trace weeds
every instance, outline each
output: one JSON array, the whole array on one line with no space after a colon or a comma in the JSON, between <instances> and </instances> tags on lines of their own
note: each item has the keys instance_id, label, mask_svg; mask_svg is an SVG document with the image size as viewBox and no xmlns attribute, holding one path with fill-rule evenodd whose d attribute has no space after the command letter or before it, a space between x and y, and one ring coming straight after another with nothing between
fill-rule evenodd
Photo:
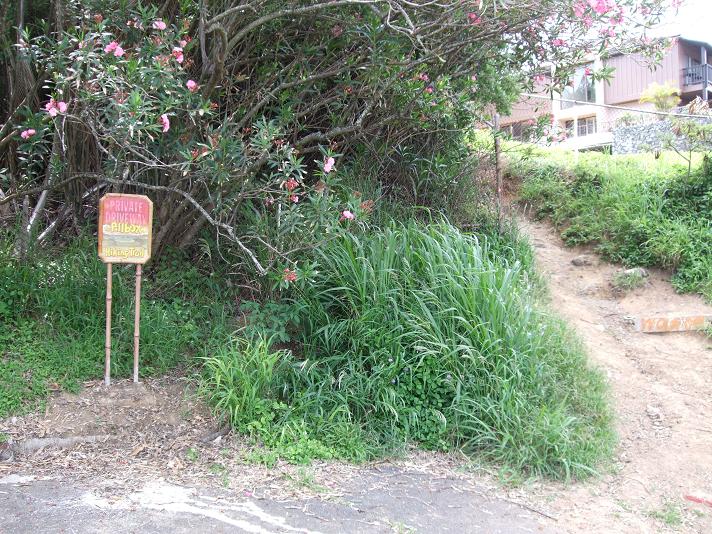
<instances>
[{"instance_id":1,"label":"weeds","mask_svg":"<svg viewBox=\"0 0 712 534\"><path fill-rule=\"evenodd\" d=\"M105 267L96 257L94 244L82 238L67 249L39 256L31 263L22 263L11 256L9 243L0 243L0 389L0 417L31 409L52 390L62 389L76 392L82 381L102 377L105 315ZM228 331L228 308L219 302L227 300L220 285L209 275L205 276L183 258L173 255L158 270L149 270L145 278L141 318L141 376L151 376L188 362L191 355L198 353ZM129 376L132 364L133 308L133 267L116 267L113 288L112 377Z\"/></svg>"},{"instance_id":2,"label":"weeds","mask_svg":"<svg viewBox=\"0 0 712 534\"><path fill-rule=\"evenodd\" d=\"M673 271L672 283L679 291L700 293L712 302L712 172L709 165L702 165L689 177L686 168L674 164L667 154L657 161L648 155L630 156L610 156L593 153L575 155L553 151L543 153L532 159L513 162L511 168L513 175L524 177L522 199L535 204L539 216L547 216L562 229L562 236L569 245L593 243L605 258L632 266L659 266Z\"/></svg>"},{"instance_id":3,"label":"weeds","mask_svg":"<svg viewBox=\"0 0 712 534\"><path fill-rule=\"evenodd\" d=\"M680 505L670 500L666 500L660 509L654 510L647 512L648 517L661 521L668 526L672 527L676 527L681 525L683 521L682 508Z\"/></svg>"},{"instance_id":4,"label":"weeds","mask_svg":"<svg viewBox=\"0 0 712 534\"><path fill-rule=\"evenodd\" d=\"M319 266L314 278L297 300L300 315L302 352L298 357L283 351L272 351L267 340L234 341L206 360L202 389L218 412L225 414L237 429L250 434L266 445L253 460L274 461L279 457L297 462L334 457L361 460L401 450L411 441L431 449L461 448L475 456L502 463L517 471L561 477L585 476L610 453L612 442L610 416L601 375L587 368L582 348L562 323L537 306L530 272L520 262L507 260L493 250L505 243L475 239L444 223L424 227L411 223L361 237L351 235L333 241L317 253ZM524 245L512 243L513 250Z\"/></svg>"},{"instance_id":5,"label":"weeds","mask_svg":"<svg viewBox=\"0 0 712 534\"><path fill-rule=\"evenodd\" d=\"M612 282L614 288L619 291L630 291L644 286L646 282L646 278L641 269L631 269L618 272L614 275Z\"/></svg>"}]
</instances>

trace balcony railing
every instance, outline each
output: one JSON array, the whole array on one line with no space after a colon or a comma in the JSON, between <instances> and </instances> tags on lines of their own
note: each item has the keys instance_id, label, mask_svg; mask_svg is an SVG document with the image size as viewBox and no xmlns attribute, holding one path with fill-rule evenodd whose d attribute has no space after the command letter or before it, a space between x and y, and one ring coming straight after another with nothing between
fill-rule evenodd
<instances>
[{"instance_id":1,"label":"balcony railing","mask_svg":"<svg viewBox=\"0 0 712 534\"><path fill-rule=\"evenodd\" d=\"M705 80L708 84L712 82L712 65L704 64L688 68L684 68L683 71L684 86L689 86L702 84Z\"/></svg>"}]
</instances>

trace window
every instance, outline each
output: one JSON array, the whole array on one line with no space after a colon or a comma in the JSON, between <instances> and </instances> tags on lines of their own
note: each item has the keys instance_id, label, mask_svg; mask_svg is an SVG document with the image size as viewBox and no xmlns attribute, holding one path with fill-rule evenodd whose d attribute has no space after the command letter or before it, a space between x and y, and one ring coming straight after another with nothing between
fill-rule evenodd
<instances>
[{"instance_id":1,"label":"window","mask_svg":"<svg viewBox=\"0 0 712 534\"><path fill-rule=\"evenodd\" d=\"M588 135L595 134L597 125L596 122L596 117L589 117L585 118L578 118L578 127L577 134L579 137Z\"/></svg>"},{"instance_id":2,"label":"window","mask_svg":"<svg viewBox=\"0 0 712 534\"><path fill-rule=\"evenodd\" d=\"M567 120L564 125L565 131L567 138L569 137L573 137L574 135L574 127L575 121L573 120Z\"/></svg>"},{"instance_id":3,"label":"window","mask_svg":"<svg viewBox=\"0 0 712 534\"><path fill-rule=\"evenodd\" d=\"M596 97L595 92L595 86L590 73L593 66L591 63L577 68L572 79L569 84L562 92L562 99L567 100L575 100L581 102L595 102ZM562 102L562 109L566 109L578 105L572 102Z\"/></svg>"},{"instance_id":4,"label":"window","mask_svg":"<svg viewBox=\"0 0 712 534\"><path fill-rule=\"evenodd\" d=\"M526 121L522 121L513 123L501 129L513 139L519 141L530 141L532 137L532 128L534 124L534 120L530 120Z\"/></svg>"}]
</instances>

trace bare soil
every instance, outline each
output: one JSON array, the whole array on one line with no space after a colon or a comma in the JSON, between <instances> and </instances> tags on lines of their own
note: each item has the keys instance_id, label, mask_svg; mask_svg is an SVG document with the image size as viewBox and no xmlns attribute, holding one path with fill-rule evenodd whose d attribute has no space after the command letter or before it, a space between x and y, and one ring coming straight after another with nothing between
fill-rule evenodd
<instances>
[{"instance_id":1,"label":"bare soil","mask_svg":"<svg viewBox=\"0 0 712 534\"><path fill-rule=\"evenodd\" d=\"M610 281L623 268L600 261L590 249L565 247L550 224L523 219L520 224L535 248L539 270L548 280L553 308L577 330L587 346L591 363L604 371L611 386L619 443L612 471L597 479L564 487L546 484L533 490L570 532L656 532L669 531L712 533L712 505L693 501L712 501L712 339L696 332L652 334L636 333L633 323L636 317L662 315L669 313L695 314L712 313L712 308L698 296L677 294L669 283L669 273L652 270L644 286L626 293L615 290ZM575 266L571 260L584 254L591 256L591 265Z\"/></svg>"},{"instance_id":2,"label":"bare soil","mask_svg":"<svg viewBox=\"0 0 712 534\"><path fill-rule=\"evenodd\" d=\"M587 249L567 249L548 224L522 220L521 225L534 244L541 273L548 279L553 308L577 330L587 346L592 364L603 370L610 381L620 442L613 465L597 478L568 484L535 481L514 488L502 487L487 468L474 469L463 457L414 451L404 459L362 466L333 462L318 462L309 467L280 464L268 468L249 461L255 446L233 435L203 439L219 427L186 379L171 376L136 384L119 380L106 389L99 381L86 383L80 394L57 393L49 400L45 411L0 421L0 432L9 436L18 452L0 463L0 478L25 476L90 488L93 495L107 506L118 505L157 481L229 492L232 498L257 499L272 503L310 499L330 503L345 502L354 486L386 469L396 469L403 481L417 474L420 487L434 481L445 481L459 492L469 492L473 506L484 496L492 502L514 506L522 513L502 523L503 532L514 531L515 521L535 521L542 532L712 532L712 340L699 333L643 334L633 330L634 317L668 313L712 313L712 308L696 296L675 294L668 281L669 273L652 271L644 286L623 294L610 284L619 267L601 262ZM591 255L590 265L573 266L572 259L583 254ZM20 443L33 444L32 449L20 452ZM376 485L363 489L370 496Z\"/></svg>"}]
</instances>

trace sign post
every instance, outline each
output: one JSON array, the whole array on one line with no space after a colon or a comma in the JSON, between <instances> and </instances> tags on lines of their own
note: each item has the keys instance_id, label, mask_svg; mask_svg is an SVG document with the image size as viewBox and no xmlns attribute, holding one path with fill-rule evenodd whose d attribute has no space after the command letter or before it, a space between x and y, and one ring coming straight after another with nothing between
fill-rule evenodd
<instances>
[{"instance_id":1,"label":"sign post","mask_svg":"<svg viewBox=\"0 0 712 534\"><path fill-rule=\"evenodd\" d=\"M146 196L127 194L108 194L101 198L99 205L98 253L101 260L107 264L106 321L105 364L105 385L110 385L111 330L112 276L112 263L132 263L136 265L133 382L138 383L139 344L140 330L140 305L142 265L150 259L151 249L153 202Z\"/></svg>"}]
</instances>

